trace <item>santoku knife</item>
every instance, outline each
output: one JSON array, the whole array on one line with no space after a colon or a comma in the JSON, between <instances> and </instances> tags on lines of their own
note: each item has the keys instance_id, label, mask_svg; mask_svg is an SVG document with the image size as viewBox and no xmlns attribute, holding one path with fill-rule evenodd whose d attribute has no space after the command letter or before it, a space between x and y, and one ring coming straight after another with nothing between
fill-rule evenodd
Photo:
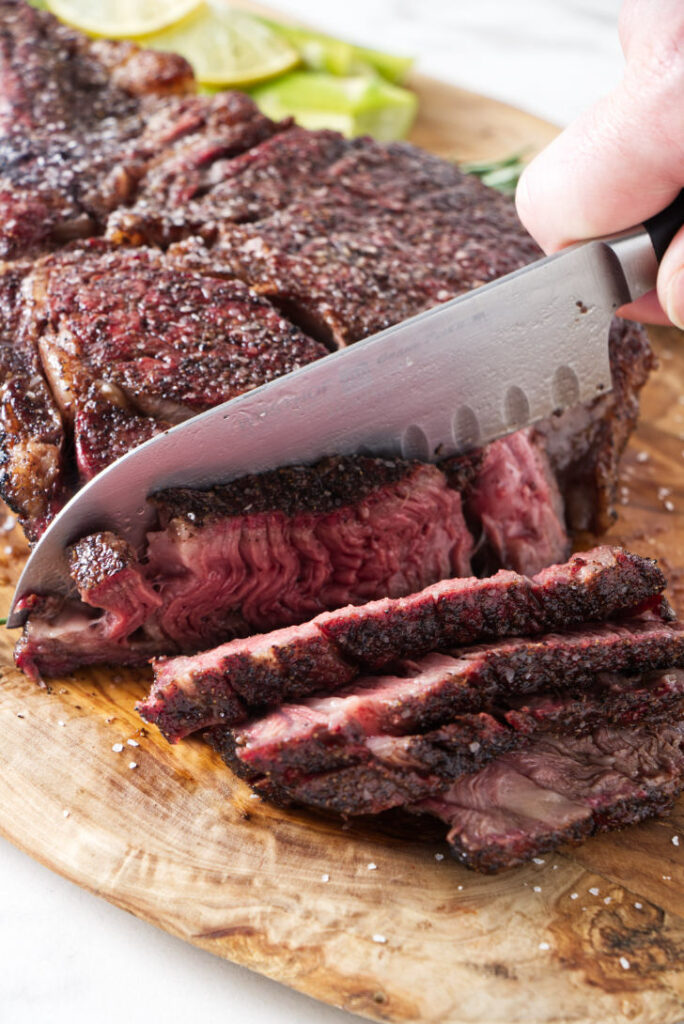
<instances>
[{"instance_id":1,"label":"santoku knife","mask_svg":"<svg viewBox=\"0 0 684 1024\"><path fill-rule=\"evenodd\" d=\"M27 615L18 600L32 593L67 593L73 590L67 568L65 546L89 532L109 528L140 549L156 515L147 495L168 487L202 487L294 463L309 463L327 455L363 452L433 461L480 445L579 402L587 402L611 389L608 343L609 322L616 309L655 287L658 261L684 218L683 192L669 208L638 229L572 247L403 322L197 416L144 443L108 467L77 493L57 516L34 549L18 583L7 626L20 626Z\"/></svg>"}]
</instances>

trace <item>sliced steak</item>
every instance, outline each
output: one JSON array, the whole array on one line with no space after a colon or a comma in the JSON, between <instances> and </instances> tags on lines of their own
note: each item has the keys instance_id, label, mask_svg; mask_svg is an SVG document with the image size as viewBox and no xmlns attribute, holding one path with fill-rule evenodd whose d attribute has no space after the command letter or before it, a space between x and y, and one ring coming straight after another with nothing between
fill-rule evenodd
<instances>
[{"instance_id":1,"label":"sliced steak","mask_svg":"<svg viewBox=\"0 0 684 1024\"><path fill-rule=\"evenodd\" d=\"M481 452L464 491L466 514L474 533L479 550L478 561L486 576L502 567L530 575L551 564L562 562L570 554L570 545L564 518L564 503L545 451L536 434L526 430L517 432L492 443ZM479 529L482 543L477 543Z\"/></svg>"},{"instance_id":2,"label":"sliced steak","mask_svg":"<svg viewBox=\"0 0 684 1024\"><path fill-rule=\"evenodd\" d=\"M402 595L452 573L468 573L471 539L462 517L460 498L437 467L397 460L350 457L325 459L313 467L294 467L245 478L206 492L181 489L156 495L160 528L149 534L144 561L127 560L124 581L126 593L133 573L158 596L158 606L142 625L136 617L127 641L117 628L115 640L123 649L114 660L145 660L152 641L158 651L194 650L228 635L247 635L255 629L300 622L325 608L361 603L382 594ZM105 534L76 543L72 552L71 574L84 603L95 607L106 590L107 600L100 615L90 611L82 648L75 639L73 603L63 609L69 625L69 648L62 650L56 642L62 613L58 602L36 608L17 649L18 664L31 674L58 674L80 664L111 660L111 620L106 611L119 601L120 574L117 539ZM90 573L81 573L82 556L90 566L90 546L96 542L106 575L92 594ZM99 632L103 654L98 658L93 638ZM103 552L113 543L118 555L109 559Z\"/></svg>"},{"instance_id":3,"label":"sliced steak","mask_svg":"<svg viewBox=\"0 0 684 1024\"><path fill-rule=\"evenodd\" d=\"M195 656L156 661L153 690L138 708L146 719L158 725L168 738L175 738L220 720L229 726L237 694L251 707L291 700L316 691L333 692L361 673L377 670L391 662L478 641L548 632L593 620L601 621L634 609L658 595L665 588L665 579L655 563L617 548L602 547L571 558L569 562L549 568L530 578L504 570L489 579L468 578L444 581L405 598L379 600L358 608L349 607L321 615L304 625L229 643Z\"/></svg>"},{"instance_id":4,"label":"sliced steak","mask_svg":"<svg viewBox=\"0 0 684 1024\"><path fill-rule=\"evenodd\" d=\"M521 227L512 204L471 177L452 169L451 205L436 203L445 191L408 194L386 205L369 191L354 191L342 181L312 191L260 220L240 225L221 223L211 252L242 278L286 308L289 314L327 344L346 345L526 264L541 253ZM386 150L386 160L391 160L391 150ZM428 202L434 194L434 209Z\"/></svg>"},{"instance_id":5,"label":"sliced steak","mask_svg":"<svg viewBox=\"0 0 684 1024\"><path fill-rule=\"evenodd\" d=\"M64 419L73 433L80 477L84 481L127 450L162 429L326 355L324 347L310 339L240 281L186 267L155 249L119 249L94 239L38 261L24 286L25 303L30 311L31 334Z\"/></svg>"},{"instance_id":6,"label":"sliced steak","mask_svg":"<svg viewBox=\"0 0 684 1024\"><path fill-rule=\"evenodd\" d=\"M536 721L554 720L556 704L552 693L559 693L558 704L572 720L576 732L585 720L583 694L595 687L596 675L608 673L641 674L650 670L684 665L684 627L643 617L585 627L572 633L510 641L444 654L431 654L419 660L397 664L394 675L361 678L335 695L311 698L299 704L287 704L234 730L237 758L257 772L281 771L290 766L305 768L312 760L320 771L321 754L328 751L333 758L350 744L366 743L368 737L403 736L445 724L464 712L497 709L497 717L504 717L521 730L536 728ZM607 703L629 697L624 706L625 714L631 707L632 691L622 686L615 693L607 686L602 689ZM567 694L577 695L577 706L570 707ZM536 701L528 695L550 691Z\"/></svg>"},{"instance_id":7,"label":"sliced steak","mask_svg":"<svg viewBox=\"0 0 684 1024\"><path fill-rule=\"evenodd\" d=\"M460 779L438 796L423 801L414 809L439 817L451 827L447 837L456 858L469 867L490 873L523 863L566 842L576 842L593 833L622 827L668 811L684 783L684 722L670 724L640 725L626 729L602 728L587 736L553 735L538 737L525 749L506 753L476 774Z\"/></svg>"},{"instance_id":8,"label":"sliced steak","mask_svg":"<svg viewBox=\"0 0 684 1024\"><path fill-rule=\"evenodd\" d=\"M65 479L64 454L64 435L58 410L44 378L37 353L23 329L19 296L23 280L29 269L29 264L16 263L0 269L0 467L0 495L18 516L29 540L35 540L62 504Z\"/></svg>"},{"instance_id":9,"label":"sliced steak","mask_svg":"<svg viewBox=\"0 0 684 1024\"><path fill-rule=\"evenodd\" d=\"M423 797L441 799L445 784L480 771L489 761L508 750L534 748L540 733L564 737L592 736L600 727L634 726L639 730L646 724L663 722L674 714L679 719L684 701L684 671L673 670L634 679L616 675L598 676L592 690L577 698L560 694L546 707L546 712L522 720L501 705L487 712L459 715L441 728L422 734L396 736L379 735L348 737L337 746L327 747L323 736L317 750L311 749L303 762L283 756L282 763L263 773L241 756L242 750L235 742L241 733L218 727L207 731L208 740L230 766L251 783L256 791L277 801L314 807L347 815L376 814Z\"/></svg>"},{"instance_id":10,"label":"sliced steak","mask_svg":"<svg viewBox=\"0 0 684 1024\"><path fill-rule=\"evenodd\" d=\"M534 430L547 454L564 499L566 525L572 532L588 531L595 535L604 533L616 518L615 504L620 459L629 438L636 425L639 409L639 394L655 364L655 360L643 329L635 324L615 319L610 329L609 344L613 390L590 405L575 406L536 425Z\"/></svg>"},{"instance_id":11,"label":"sliced steak","mask_svg":"<svg viewBox=\"0 0 684 1024\"><path fill-rule=\"evenodd\" d=\"M203 231L213 233L217 223L251 221L266 216L290 203L296 195L314 187L324 169L355 144L332 131L312 132L296 127L276 134L238 156L213 162L207 167L198 159L199 177L189 185L172 161L162 156L150 168L139 189L136 201L130 208L118 210L109 217L106 236L119 244L147 244L166 245Z\"/></svg>"},{"instance_id":12,"label":"sliced steak","mask_svg":"<svg viewBox=\"0 0 684 1024\"><path fill-rule=\"evenodd\" d=\"M191 67L181 56L143 51L131 43L95 42L59 23L54 17L17 0L2 0L0 11L0 258L23 257L101 230L106 213L132 196L144 156L134 144L144 130L149 111L161 102L173 103L171 94L187 92L195 88Z\"/></svg>"}]
</instances>

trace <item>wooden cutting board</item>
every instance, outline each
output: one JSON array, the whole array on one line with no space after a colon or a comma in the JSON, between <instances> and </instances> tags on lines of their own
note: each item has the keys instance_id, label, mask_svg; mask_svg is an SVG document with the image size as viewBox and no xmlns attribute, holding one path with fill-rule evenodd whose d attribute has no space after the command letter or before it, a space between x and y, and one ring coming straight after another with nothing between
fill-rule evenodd
<instances>
[{"instance_id":1,"label":"wooden cutting board","mask_svg":"<svg viewBox=\"0 0 684 1024\"><path fill-rule=\"evenodd\" d=\"M12 635L0 630L0 833L50 868L142 918L224 958L243 964L319 999L376 1020L493 1024L564 1022L676 1022L684 1013L684 801L669 819L600 838L499 877L481 878L443 858L444 843L401 839L390 831L355 824L348 828L307 813L286 813L260 802L200 741L168 746L154 729L145 730L133 707L149 682L147 672L89 671L40 690L11 667ZM662 364L645 391L641 425L624 461L625 506L611 538L662 560L670 577L672 598L684 609L684 518L684 351L677 331L652 334ZM552 127L505 105L424 79L415 80L423 102L414 140L434 151L458 159L501 156L522 147L539 148L554 134ZM16 530L0 539L0 600L6 608L25 550Z\"/></svg>"}]
</instances>

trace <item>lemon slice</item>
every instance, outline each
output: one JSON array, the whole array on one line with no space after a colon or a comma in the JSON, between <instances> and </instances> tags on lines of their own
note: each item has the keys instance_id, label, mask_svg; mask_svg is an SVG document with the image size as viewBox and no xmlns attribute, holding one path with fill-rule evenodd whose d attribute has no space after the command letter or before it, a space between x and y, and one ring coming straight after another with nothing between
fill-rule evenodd
<instances>
[{"instance_id":1,"label":"lemon slice","mask_svg":"<svg viewBox=\"0 0 684 1024\"><path fill-rule=\"evenodd\" d=\"M222 3L202 3L197 10L179 24L139 40L142 45L182 54L192 65L197 79L201 84L243 87L264 81L289 70L299 63L299 55L292 45L263 22L242 11L235 10Z\"/></svg>"},{"instance_id":2,"label":"lemon slice","mask_svg":"<svg viewBox=\"0 0 684 1024\"><path fill-rule=\"evenodd\" d=\"M98 0L94 3L90 0L47 0L47 6L52 13L68 24L90 35L111 38L123 38L156 32L184 18L199 6L198 0Z\"/></svg>"}]
</instances>

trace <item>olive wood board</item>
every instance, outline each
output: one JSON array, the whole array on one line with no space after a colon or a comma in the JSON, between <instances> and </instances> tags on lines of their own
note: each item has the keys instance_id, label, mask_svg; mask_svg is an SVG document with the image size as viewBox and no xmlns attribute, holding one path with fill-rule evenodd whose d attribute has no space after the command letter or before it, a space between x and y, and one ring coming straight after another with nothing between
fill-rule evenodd
<instances>
[{"instance_id":1,"label":"olive wood board","mask_svg":"<svg viewBox=\"0 0 684 1024\"><path fill-rule=\"evenodd\" d=\"M497 877L479 877L451 861L438 830L428 839L417 822L407 837L391 827L354 823L348 826L311 814L279 810L257 799L199 740L169 746L153 728L145 729L133 706L149 685L148 671L85 671L41 689L12 668L13 634L0 629L0 833L42 863L107 900L214 954L247 966L321 1000L378 1021L463 1024L620 1022L668 1024L684 1017L684 800L670 818L599 838ZM662 560L670 578L672 600L684 608L684 474L684 355L678 332L652 332L662 364L644 392L642 422L623 463L624 505L611 538ZM506 105L432 81L415 78L422 104L413 139L437 153L462 159L507 155L512 149L539 148L553 136L554 128ZM5 609L27 548L8 522L0 544L0 599Z\"/></svg>"}]
</instances>

